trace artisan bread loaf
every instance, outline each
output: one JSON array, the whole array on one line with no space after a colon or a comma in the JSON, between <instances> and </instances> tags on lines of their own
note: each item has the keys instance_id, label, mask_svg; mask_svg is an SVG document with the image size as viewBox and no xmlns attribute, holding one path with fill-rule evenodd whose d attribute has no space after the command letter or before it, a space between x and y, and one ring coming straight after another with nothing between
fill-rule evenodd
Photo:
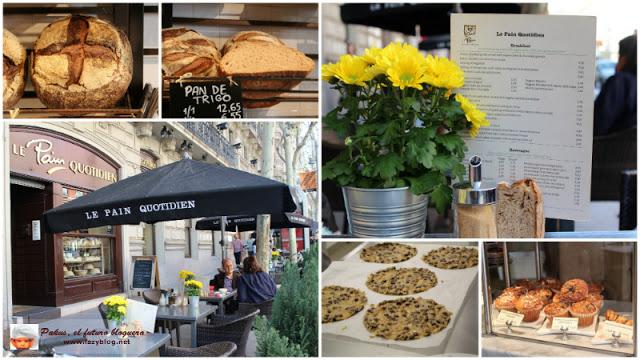
<instances>
[{"instance_id":1,"label":"artisan bread loaf","mask_svg":"<svg viewBox=\"0 0 640 360\"><path fill-rule=\"evenodd\" d=\"M162 29L162 68L164 76L181 76L190 72L193 76L206 76L215 77L220 76L219 67L221 56L214 42L195 31L184 28Z\"/></svg>"},{"instance_id":2,"label":"artisan bread loaf","mask_svg":"<svg viewBox=\"0 0 640 360\"><path fill-rule=\"evenodd\" d=\"M296 49L288 47L281 41L275 37L266 33L257 31L240 32L227 41L223 48L223 55L221 63L221 71L225 76L240 77L260 77L299 78L307 76L315 67L315 62ZM262 102L248 102L244 107L264 107L271 106L277 103L269 98L278 96L299 84L302 80L289 80L251 79L253 80L242 80L243 98L257 100L264 99L270 99ZM252 90L264 90L262 91L250 91Z\"/></svg>"},{"instance_id":3,"label":"artisan bread loaf","mask_svg":"<svg viewBox=\"0 0 640 360\"><path fill-rule=\"evenodd\" d=\"M53 22L44 29L34 44L34 57L30 69L32 80L38 97L47 106L53 108L110 108L115 106L126 93L132 78L133 66L131 46L126 35L108 22L90 16L74 15Z\"/></svg>"},{"instance_id":4,"label":"artisan bread loaf","mask_svg":"<svg viewBox=\"0 0 640 360\"><path fill-rule=\"evenodd\" d=\"M26 50L21 44L16 36L7 30L3 29L3 105L4 109L10 109L19 101L23 94L25 82L25 72Z\"/></svg>"},{"instance_id":5,"label":"artisan bread loaf","mask_svg":"<svg viewBox=\"0 0 640 360\"><path fill-rule=\"evenodd\" d=\"M525 179L517 181L510 186L507 182L498 183L497 227L497 234L499 238L540 238L544 237L544 221L542 192L533 179Z\"/></svg>"}]
</instances>

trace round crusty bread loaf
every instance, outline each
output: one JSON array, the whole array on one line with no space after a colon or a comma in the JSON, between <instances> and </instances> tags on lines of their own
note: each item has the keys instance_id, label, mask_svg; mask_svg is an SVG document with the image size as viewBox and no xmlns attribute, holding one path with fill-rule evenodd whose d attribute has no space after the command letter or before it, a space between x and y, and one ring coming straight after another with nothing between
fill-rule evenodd
<instances>
[{"instance_id":1,"label":"round crusty bread loaf","mask_svg":"<svg viewBox=\"0 0 640 360\"><path fill-rule=\"evenodd\" d=\"M30 71L37 95L44 104L52 108L110 108L115 106L126 93L132 78L133 66L131 46L126 35L107 21L88 16L74 15L53 22L44 29L34 44L34 58L30 67Z\"/></svg>"},{"instance_id":2,"label":"round crusty bread loaf","mask_svg":"<svg viewBox=\"0 0 640 360\"><path fill-rule=\"evenodd\" d=\"M25 80L24 76L25 72L26 51L14 34L3 28L3 109L11 109L21 98L24 90Z\"/></svg>"},{"instance_id":3,"label":"round crusty bread loaf","mask_svg":"<svg viewBox=\"0 0 640 360\"><path fill-rule=\"evenodd\" d=\"M315 66L315 62L297 50L286 46L282 41L267 33L256 31L240 32L227 41L223 48L223 56L221 64L221 71L225 76L248 77L291 77L298 78L307 76ZM274 80L267 79L263 80L242 80L243 98L255 100L267 100L263 102L249 102L247 107L252 108L273 106L280 101L270 99L276 97L298 85L301 80Z\"/></svg>"},{"instance_id":4,"label":"round crusty bread loaf","mask_svg":"<svg viewBox=\"0 0 640 360\"><path fill-rule=\"evenodd\" d=\"M194 30L183 28L162 29L162 67L163 75L168 76L181 76L190 72L193 76L208 76L215 77L220 75L218 70L221 56L214 42Z\"/></svg>"}]
</instances>

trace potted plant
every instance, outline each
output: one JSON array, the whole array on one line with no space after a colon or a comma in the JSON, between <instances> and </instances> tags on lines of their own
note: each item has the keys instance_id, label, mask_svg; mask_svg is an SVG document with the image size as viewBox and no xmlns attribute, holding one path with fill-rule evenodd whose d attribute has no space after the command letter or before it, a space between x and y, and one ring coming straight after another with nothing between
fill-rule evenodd
<instances>
[{"instance_id":1,"label":"potted plant","mask_svg":"<svg viewBox=\"0 0 640 360\"><path fill-rule=\"evenodd\" d=\"M466 98L454 91L464 85L464 75L459 66L445 58L424 56L413 45L393 43L384 48L368 48L363 56L343 55L337 63L322 65L322 78L340 93L339 105L323 117L323 125L344 138L346 149L323 166L323 180L334 180L342 187L351 234L360 237L422 237L426 226L426 215L429 198L441 214L451 202L452 192L448 179L462 178L466 172L462 162L466 149L463 135L476 136L480 128L489 125L485 114Z\"/></svg>"},{"instance_id":2,"label":"potted plant","mask_svg":"<svg viewBox=\"0 0 640 360\"><path fill-rule=\"evenodd\" d=\"M102 302L106 307L106 315L109 331L120 327L125 317L127 310L127 299L122 296L115 295L107 298Z\"/></svg>"},{"instance_id":3,"label":"potted plant","mask_svg":"<svg viewBox=\"0 0 640 360\"><path fill-rule=\"evenodd\" d=\"M198 281L194 279L190 279L185 281L184 285L185 289L185 295L188 296L189 305L193 307L198 307L200 293L203 286L202 282Z\"/></svg>"}]
</instances>

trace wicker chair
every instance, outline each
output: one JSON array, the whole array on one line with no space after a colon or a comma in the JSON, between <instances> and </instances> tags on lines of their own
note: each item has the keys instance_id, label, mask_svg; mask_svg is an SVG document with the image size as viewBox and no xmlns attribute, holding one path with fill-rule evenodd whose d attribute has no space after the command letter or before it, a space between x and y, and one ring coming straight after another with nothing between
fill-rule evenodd
<instances>
[{"instance_id":1,"label":"wicker chair","mask_svg":"<svg viewBox=\"0 0 640 360\"><path fill-rule=\"evenodd\" d=\"M255 309L260 309L260 315L266 316L269 320L271 317L273 303L273 299L262 302L261 304L251 303L239 303L239 311L248 312Z\"/></svg>"},{"instance_id":2,"label":"wicker chair","mask_svg":"<svg viewBox=\"0 0 640 360\"><path fill-rule=\"evenodd\" d=\"M208 324L198 324L197 329L197 345L200 346L223 341L230 341L237 345L237 350L234 356L239 357L245 357L247 341L249 334L252 328L255 317L260 313L259 309L245 311L239 311L232 315L226 316L221 315L213 317Z\"/></svg>"},{"instance_id":3,"label":"wicker chair","mask_svg":"<svg viewBox=\"0 0 640 360\"><path fill-rule=\"evenodd\" d=\"M143 298L146 304L159 305L159 303L161 295L161 291L158 289L151 289L143 292L142 295Z\"/></svg>"},{"instance_id":4,"label":"wicker chair","mask_svg":"<svg viewBox=\"0 0 640 360\"><path fill-rule=\"evenodd\" d=\"M160 356L173 357L227 357L231 356L235 353L237 348L236 344L228 341L218 342L193 348L187 348L167 346L165 350L160 352Z\"/></svg>"}]
</instances>

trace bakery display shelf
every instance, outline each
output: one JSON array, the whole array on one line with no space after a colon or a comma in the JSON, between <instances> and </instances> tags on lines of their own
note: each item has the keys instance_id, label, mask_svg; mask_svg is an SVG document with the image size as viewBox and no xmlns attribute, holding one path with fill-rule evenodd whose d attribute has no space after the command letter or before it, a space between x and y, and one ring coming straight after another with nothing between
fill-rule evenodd
<instances>
[{"instance_id":1,"label":"bakery display shelf","mask_svg":"<svg viewBox=\"0 0 640 360\"><path fill-rule=\"evenodd\" d=\"M172 21L174 25L179 24L184 24L206 26L265 26L288 27L294 28L315 29L319 27L317 22L280 21L270 20L260 20L238 19L209 19L186 17L173 17Z\"/></svg>"},{"instance_id":2,"label":"bakery display shelf","mask_svg":"<svg viewBox=\"0 0 640 360\"><path fill-rule=\"evenodd\" d=\"M102 262L102 259L98 259L100 260L78 260L80 261L75 260L71 261L69 260L65 260L64 263L67 264L82 264L89 263Z\"/></svg>"},{"instance_id":3,"label":"bakery display shelf","mask_svg":"<svg viewBox=\"0 0 640 360\"><path fill-rule=\"evenodd\" d=\"M4 110L4 118L51 118L62 117L79 118L83 117L102 118L152 118L157 111L158 105L158 88L152 88L151 84L146 84L144 88L142 103L140 107L134 109L132 99L130 94L125 95L123 107L119 108L101 109L66 109L40 108L36 107L30 108L20 108L9 110ZM36 98L35 93L31 91L24 92L23 99L32 98Z\"/></svg>"}]
</instances>

